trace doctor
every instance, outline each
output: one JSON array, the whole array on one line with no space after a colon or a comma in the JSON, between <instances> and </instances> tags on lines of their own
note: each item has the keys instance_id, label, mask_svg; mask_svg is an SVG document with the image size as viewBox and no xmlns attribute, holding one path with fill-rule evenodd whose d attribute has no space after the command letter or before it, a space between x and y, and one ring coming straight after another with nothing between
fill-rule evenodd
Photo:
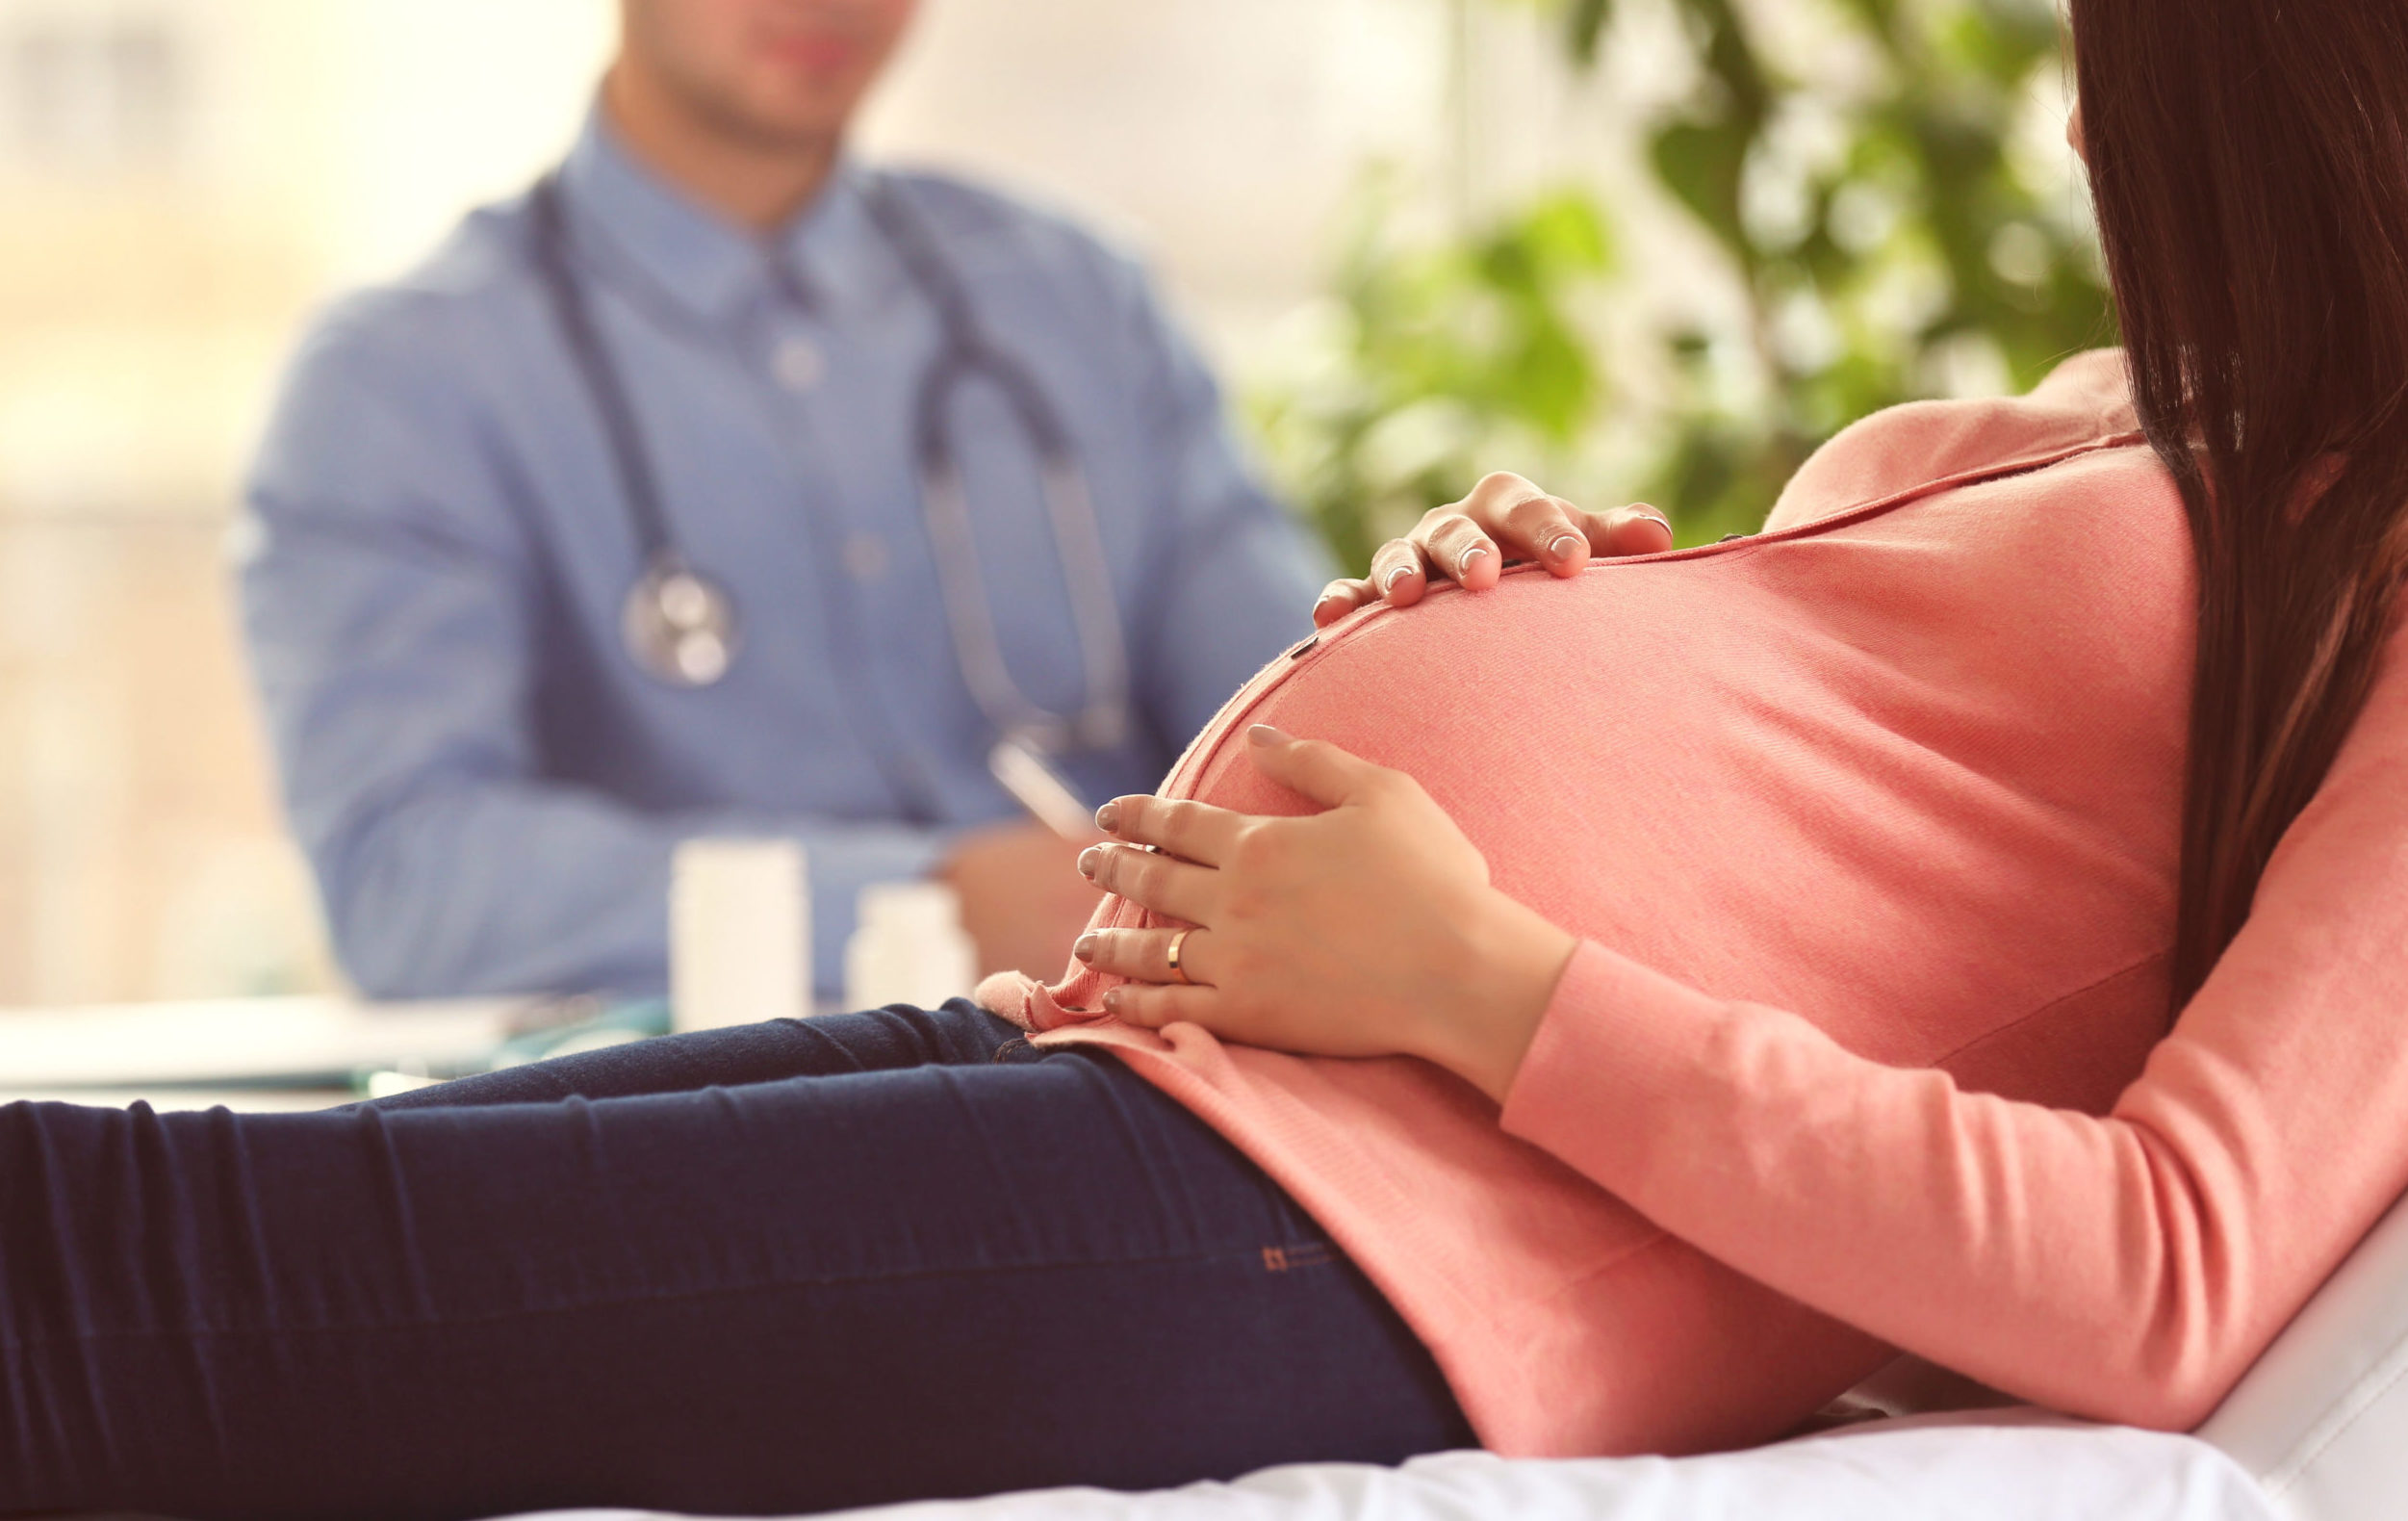
<instances>
[{"instance_id":1,"label":"doctor","mask_svg":"<svg viewBox=\"0 0 2408 1521\"><path fill-rule=\"evenodd\" d=\"M340 957L362 990L383 996L663 985L669 861L679 839L703 834L786 835L807 847L822 989L832 986L863 884L933 874L955 883L986 965L1053 970L1094 897L1072 867L1079 845L1033 822L989 767L999 741L1044 760L1089 801L1147 787L1233 688L1295 637L1326 571L1317 551L1246 477L1230 446L1214 384L1134 265L1063 220L954 179L872 169L846 155L845 125L909 17L913 0L622 0L623 42L575 150L531 193L473 215L413 275L337 304L301 346L252 477L243 582L247 635L295 829L314 863Z\"/></svg>"}]
</instances>

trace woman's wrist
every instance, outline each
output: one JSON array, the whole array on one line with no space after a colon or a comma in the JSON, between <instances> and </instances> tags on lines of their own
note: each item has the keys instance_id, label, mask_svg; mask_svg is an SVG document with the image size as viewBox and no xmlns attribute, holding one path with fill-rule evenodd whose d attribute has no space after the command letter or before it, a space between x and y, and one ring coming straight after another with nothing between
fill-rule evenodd
<instances>
[{"instance_id":1,"label":"woman's wrist","mask_svg":"<svg viewBox=\"0 0 2408 1521\"><path fill-rule=\"evenodd\" d=\"M1579 941L1528 908L1491 889L1471 940L1462 973L1431 1002L1424 1049L1416 1054L1450 1070L1501 1104L1537 1033Z\"/></svg>"}]
</instances>

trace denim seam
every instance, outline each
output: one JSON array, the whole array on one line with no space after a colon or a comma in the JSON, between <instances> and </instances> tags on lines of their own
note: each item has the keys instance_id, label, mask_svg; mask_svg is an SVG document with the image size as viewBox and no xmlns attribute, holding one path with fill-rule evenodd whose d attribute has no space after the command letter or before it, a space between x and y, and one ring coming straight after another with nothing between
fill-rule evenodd
<instances>
[{"instance_id":1,"label":"denim seam","mask_svg":"<svg viewBox=\"0 0 2408 1521\"><path fill-rule=\"evenodd\" d=\"M835 1284L881 1284L923 1279L1061 1271L1081 1268L1127 1268L1226 1261L1267 1268L1269 1251L1286 1251L1292 1266L1332 1265L1344 1259L1330 1243L1301 1243L1193 1254L1167 1254L1102 1259L1066 1259L985 1267L908 1270L888 1273L786 1277L697 1290L604 1296L577 1302L425 1319L394 1319L299 1326L221 1327L111 1330L28 1338L0 1333L0 1354L57 1346L81 1346L115 1341L299 1335L327 1335L467 1327L634 1305L677 1303ZM1315 1262L1297 1262L1294 1255L1315 1249L1328 1253Z\"/></svg>"}]
</instances>

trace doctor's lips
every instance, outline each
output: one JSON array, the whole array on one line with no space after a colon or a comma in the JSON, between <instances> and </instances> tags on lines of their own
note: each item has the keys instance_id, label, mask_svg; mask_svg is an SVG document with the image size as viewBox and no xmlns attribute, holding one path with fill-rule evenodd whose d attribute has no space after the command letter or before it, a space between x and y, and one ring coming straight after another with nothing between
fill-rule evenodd
<instances>
[{"instance_id":1,"label":"doctor's lips","mask_svg":"<svg viewBox=\"0 0 2408 1521\"><path fill-rule=\"evenodd\" d=\"M868 50L863 40L840 31L808 31L786 34L772 34L759 39L759 51L779 63L817 76L841 75L852 71L865 60Z\"/></svg>"}]
</instances>

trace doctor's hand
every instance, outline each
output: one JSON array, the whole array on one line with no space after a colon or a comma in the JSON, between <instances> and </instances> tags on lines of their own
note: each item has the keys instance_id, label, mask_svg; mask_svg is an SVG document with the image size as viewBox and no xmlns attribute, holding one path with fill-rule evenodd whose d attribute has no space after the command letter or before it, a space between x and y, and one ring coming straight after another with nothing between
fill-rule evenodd
<instances>
[{"instance_id":1,"label":"doctor's hand","mask_svg":"<svg viewBox=\"0 0 2408 1521\"><path fill-rule=\"evenodd\" d=\"M1588 512L1546 492L1521 476L1500 472L1485 476L1463 501L1429 510L1406 537L1388 541L1374 554L1368 578L1335 580L1323 589L1312 612L1318 628L1383 599L1399 608L1418 602L1433 578L1448 579L1473 591L1493 587L1507 559L1535 561L1559 578L1575 575L1594 556L1623 557L1671 550L1675 539L1667 518L1642 503L1604 512Z\"/></svg>"},{"instance_id":2,"label":"doctor's hand","mask_svg":"<svg viewBox=\"0 0 2408 1521\"><path fill-rule=\"evenodd\" d=\"M1264 775L1323 808L1307 817L1255 817L1191 801L1123 796L1099 810L1098 820L1114 838L1085 853L1081 866L1103 889L1191 927L1179 950L1186 985L1168 967L1174 929L1098 929L1079 938L1073 955L1098 970L1133 979L1105 993L1107 1011L1146 1028L1189 1020L1233 1042L1301 1053L1337 1056L1415 1055L1450 1069L1501 1101L1577 941L1494 888L1484 857L1410 776L1258 724L1248 734L1247 756Z\"/></svg>"},{"instance_id":3,"label":"doctor's hand","mask_svg":"<svg viewBox=\"0 0 2408 1521\"><path fill-rule=\"evenodd\" d=\"M975 831L963 836L936 874L961 895L963 927L978 947L981 975L1013 969L1049 981L1062 971L1063 949L1087 924L1102 895L1078 873L1076 860L1092 839L1065 839L1040 824L1013 823Z\"/></svg>"}]
</instances>

